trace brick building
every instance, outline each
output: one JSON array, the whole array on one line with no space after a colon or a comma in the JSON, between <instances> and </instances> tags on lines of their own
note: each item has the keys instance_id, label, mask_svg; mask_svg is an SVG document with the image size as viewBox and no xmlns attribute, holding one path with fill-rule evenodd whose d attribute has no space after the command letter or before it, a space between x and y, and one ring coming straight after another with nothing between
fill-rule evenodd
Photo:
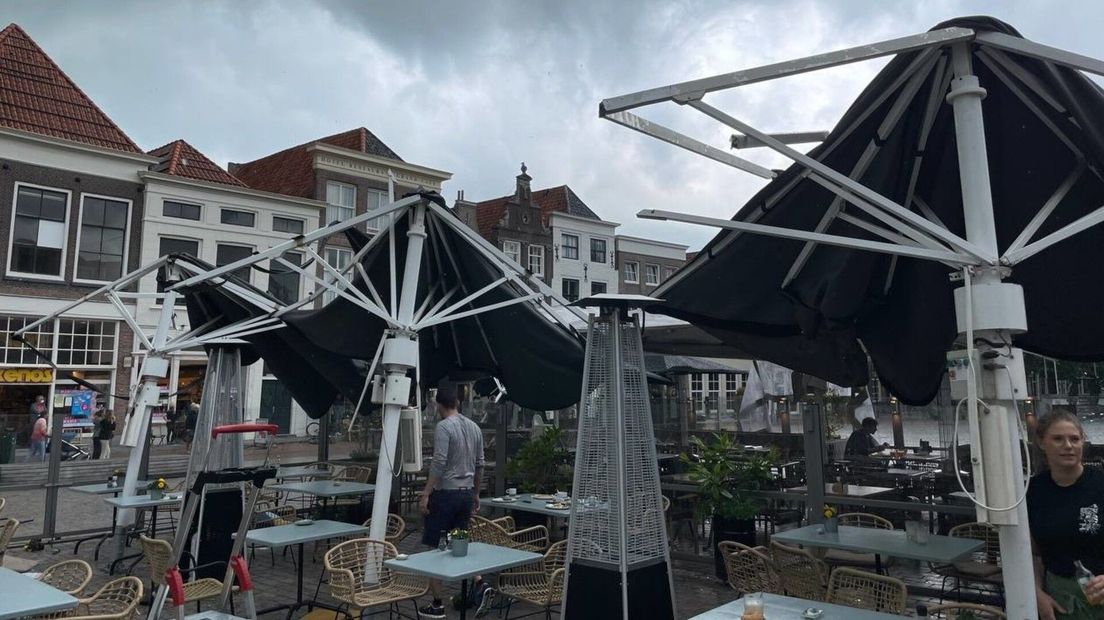
<instances>
[{"instance_id":1,"label":"brick building","mask_svg":"<svg viewBox=\"0 0 1104 620\"><path fill-rule=\"evenodd\" d=\"M687 246L674 243L623 235L616 235L616 260L620 278L620 292L626 294L636 294L649 295L663 282L672 276L687 260Z\"/></svg>"},{"instance_id":2,"label":"brick building","mask_svg":"<svg viewBox=\"0 0 1104 620\"><path fill-rule=\"evenodd\" d=\"M24 433L30 424L29 405L36 395L44 395L58 413L83 404L110 407L120 414L126 403L112 396L129 392L133 334L118 320L116 310L105 301L83 305L67 317L45 324L28 336L33 345L47 353L62 370L97 386L104 393L95 397L59 372L55 372L26 347L10 339L10 333L140 265L140 224L143 213L143 184L139 175L157 160L143 152L48 56L23 30L13 23L0 32L0 157L0 329L0 425ZM66 427L83 427L89 419L77 416L66 421Z\"/></svg>"}]
</instances>

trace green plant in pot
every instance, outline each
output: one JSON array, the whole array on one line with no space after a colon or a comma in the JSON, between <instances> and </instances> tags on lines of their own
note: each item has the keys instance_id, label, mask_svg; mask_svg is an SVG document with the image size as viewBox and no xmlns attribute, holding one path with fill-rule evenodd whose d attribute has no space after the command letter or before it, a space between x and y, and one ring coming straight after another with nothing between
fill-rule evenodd
<instances>
[{"instance_id":1,"label":"green plant in pot","mask_svg":"<svg viewBox=\"0 0 1104 620\"><path fill-rule=\"evenodd\" d=\"M687 466L687 472L691 481L698 485L699 497L698 509L699 517L709 517L711 521L712 540L711 545L715 558L715 573L719 579L725 579L724 563L716 548L719 542L730 540L755 547L755 518L763 509L766 503L753 492L769 487L772 481L771 466L775 459L773 450L768 456L749 453L727 435L714 434L708 443L697 436L690 439L690 453L683 453L680 458Z\"/></svg>"},{"instance_id":2,"label":"green plant in pot","mask_svg":"<svg viewBox=\"0 0 1104 620\"><path fill-rule=\"evenodd\" d=\"M564 435L562 430L556 427L546 427L542 434L526 441L507 465L507 474L514 486L524 493L545 493L550 494L560 491L569 491L572 482L573 472L568 460L570 456L564 443Z\"/></svg>"}]
</instances>

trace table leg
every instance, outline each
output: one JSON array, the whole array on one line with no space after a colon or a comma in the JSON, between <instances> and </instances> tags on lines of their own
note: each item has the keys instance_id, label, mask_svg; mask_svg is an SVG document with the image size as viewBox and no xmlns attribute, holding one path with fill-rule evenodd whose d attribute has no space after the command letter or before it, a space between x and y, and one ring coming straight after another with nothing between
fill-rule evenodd
<instances>
[{"instance_id":1,"label":"table leg","mask_svg":"<svg viewBox=\"0 0 1104 620\"><path fill-rule=\"evenodd\" d=\"M875 554L875 572L878 574L884 574L882 562L880 554Z\"/></svg>"},{"instance_id":2,"label":"table leg","mask_svg":"<svg viewBox=\"0 0 1104 620\"><path fill-rule=\"evenodd\" d=\"M467 596L468 590L468 582L466 578L461 581L460 608L460 620L466 620L466 613L468 605L468 600Z\"/></svg>"}]
</instances>

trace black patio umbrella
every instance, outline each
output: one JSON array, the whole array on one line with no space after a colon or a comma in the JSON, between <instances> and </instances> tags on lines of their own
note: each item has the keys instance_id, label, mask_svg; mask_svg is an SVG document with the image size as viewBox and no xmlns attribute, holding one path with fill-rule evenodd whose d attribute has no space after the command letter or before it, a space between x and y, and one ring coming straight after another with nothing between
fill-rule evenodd
<instances>
[{"instance_id":1,"label":"black patio umbrella","mask_svg":"<svg viewBox=\"0 0 1104 620\"><path fill-rule=\"evenodd\" d=\"M478 314L432 325L420 330L420 379L423 386L436 385L441 379L466 380L495 375L505 386L509 400L525 408L548 411L575 404L580 394L584 345L579 333L555 321L538 300L527 300ZM365 374L388 327L384 321L340 295L319 309L291 311L281 317L284 328L243 337L310 416L320 418L340 394L356 401L364 387ZM427 238L423 252L417 299L419 308L431 290L438 294L456 289L451 304L496 282L503 274L486 253L442 220L452 214L426 210ZM219 315L226 324L261 315L259 310L219 285L204 283L185 289L191 323L197 326ZM388 242L382 242L369 249L360 261L386 307L391 304L388 282L391 270ZM493 288L473 302L476 308L510 302L530 293L509 283ZM401 217L395 222L396 273L403 274L407 242L407 220ZM355 228L344 231L352 249L362 249L369 239ZM368 288L359 274L350 277L351 284L367 296ZM469 303L455 313L474 307Z\"/></svg>"},{"instance_id":2,"label":"black patio umbrella","mask_svg":"<svg viewBox=\"0 0 1104 620\"><path fill-rule=\"evenodd\" d=\"M793 268L806 242L726 230L654 295L666 301L648 310L684 319L748 353L845 386L859 386L868 383L868 355L886 388L908 404L927 404L937 393L945 367L945 354L957 335L950 268L935 262L818 244L803 265ZM974 71L987 93L983 108L999 249L1004 252L1066 179L1076 179L1035 235L1043 237L1104 205L1104 130L1104 92L1077 70L991 45L979 39L970 42ZM854 179L965 238L952 106L943 103L949 72L937 70L950 61L950 47L942 48L938 62L913 64L921 50L899 54L879 73L847 111L838 126L808 155L846 176L854 170L868 147L876 151L865 172ZM1008 280L1024 288L1029 332L1015 338L1015 345L1038 354L1072 360L1104 360L1104 331L1096 327L1103 295L1097 286L1104 264L1104 228L1088 229L1015 265ZM795 164L771 181L738 211L734 220L813 231L836 196L805 175L805 167ZM847 219L879 224L864 213L846 204L822 233L883 240ZM1019 37L1013 27L989 17L968 17L939 24L935 30L955 26ZM897 123L887 121L912 78L922 80ZM888 125L893 129L879 136L879 128ZM1084 173L1071 178L1081 163Z\"/></svg>"}]
</instances>

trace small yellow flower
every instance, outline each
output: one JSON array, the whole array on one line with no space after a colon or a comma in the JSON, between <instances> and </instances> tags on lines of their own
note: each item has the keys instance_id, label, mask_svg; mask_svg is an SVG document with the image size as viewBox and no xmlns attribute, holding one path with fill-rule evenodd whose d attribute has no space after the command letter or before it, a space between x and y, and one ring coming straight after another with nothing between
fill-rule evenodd
<instances>
[{"instance_id":1,"label":"small yellow flower","mask_svg":"<svg viewBox=\"0 0 1104 620\"><path fill-rule=\"evenodd\" d=\"M832 518L836 516L836 512L834 508L826 505L823 510L824 517L828 519Z\"/></svg>"}]
</instances>

